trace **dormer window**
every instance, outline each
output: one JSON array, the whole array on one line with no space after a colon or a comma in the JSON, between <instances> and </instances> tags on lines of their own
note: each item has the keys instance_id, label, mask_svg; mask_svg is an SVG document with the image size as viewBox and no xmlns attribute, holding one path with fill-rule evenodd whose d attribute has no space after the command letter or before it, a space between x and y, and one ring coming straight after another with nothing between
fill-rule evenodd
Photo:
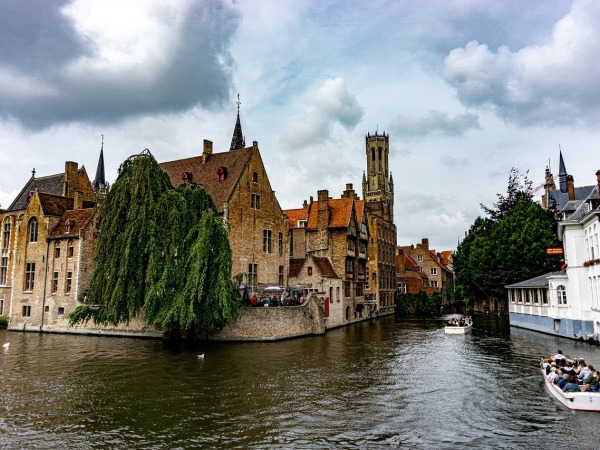
<instances>
[{"instance_id":1,"label":"dormer window","mask_svg":"<svg viewBox=\"0 0 600 450\"><path fill-rule=\"evenodd\" d=\"M226 168L219 166L216 171L217 179L218 182L222 182L225 180L227 173Z\"/></svg>"},{"instance_id":2,"label":"dormer window","mask_svg":"<svg viewBox=\"0 0 600 450\"><path fill-rule=\"evenodd\" d=\"M252 177L253 184L254 183L258 183L258 174L257 172L253 172Z\"/></svg>"},{"instance_id":3,"label":"dormer window","mask_svg":"<svg viewBox=\"0 0 600 450\"><path fill-rule=\"evenodd\" d=\"M73 223L70 219L66 219L68 220L65 223L65 234L70 233L72 229Z\"/></svg>"},{"instance_id":4,"label":"dormer window","mask_svg":"<svg viewBox=\"0 0 600 450\"><path fill-rule=\"evenodd\" d=\"M182 179L184 183L191 183L192 181L192 173L188 172L183 172L182 175Z\"/></svg>"},{"instance_id":5,"label":"dormer window","mask_svg":"<svg viewBox=\"0 0 600 450\"><path fill-rule=\"evenodd\" d=\"M306 220L300 220L297 222L298 228L305 228L306 226Z\"/></svg>"},{"instance_id":6,"label":"dormer window","mask_svg":"<svg viewBox=\"0 0 600 450\"><path fill-rule=\"evenodd\" d=\"M310 265L307 270L307 272L308 276L312 276L313 273L313 269Z\"/></svg>"}]
</instances>

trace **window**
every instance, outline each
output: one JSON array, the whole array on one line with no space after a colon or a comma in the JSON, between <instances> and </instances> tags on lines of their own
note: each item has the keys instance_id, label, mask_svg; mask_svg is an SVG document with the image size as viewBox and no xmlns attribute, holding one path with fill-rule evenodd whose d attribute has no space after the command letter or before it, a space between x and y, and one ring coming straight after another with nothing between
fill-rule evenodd
<instances>
[{"instance_id":1,"label":"window","mask_svg":"<svg viewBox=\"0 0 600 450\"><path fill-rule=\"evenodd\" d=\"M353 273L353 261L351 258L347 258L346 261L345 265L345 269L346 273Z\"/></svg>"},{"instance_id":2,"label":"window","mask_svg":"<svg viewBox=\"0 0 600 450\"><path fill-rule=\"evenodd\" d=\"M417 261L419 262L423 262L423 257L422 255L418 255L417 257Z\"/></svg>"},{"instance_id":3,"label":"window","mask_svg":"<svg viewBox=\"0 0 600 450\"><path fill-rule=\"evenodd\" d=\"M369 275L367 271L365 278L365 289L368 290L370 289L369 284Z\"/></svg>"},{"instance_id":4,"label":"window","mask_svg":"<svg viewBox=\"0 0 600 450\"><path fill-rule=\"evenodd\" d=\"M263 252L269 254L272 252L271 231L272 230L263 230Z\"/></svg>"},{"instance_id":5,"label":"window","mask_svg":"<svg viewBox=\"0 0 600 450\"><path fill-rule=\"evenodd\" d=\"M289 250L290 250L289 254L292 258L293 256L293 251L294 245L293 233L290 233L290 246Z\"/></svg>"},{"instance_id":6,"label":"window","mask_svg":"<svg viewBox=\"0 0 600 450\"><path fill-rule=\"evenodd\" d=\"M248 270L248 281L250 285L251 289L251 291L255 290L256 286L257 276L257 264L255 263L249 263Z\"/></svg>"},{"instance_id":7,"label":"window","mask_svg":"<svg viewBox=\"0 0 600 450\"><path fill-rule=\"evenodd\" d=\"M437 275L437 268L431 268L431 275Z\"/></svg>"},{"instance_id":8,"label":"window","mask_svg":"<svg viewBox=\"0 0 600 450\"><path fill-rule=\"evenodd\" d=\"M357 282L356 285L355 292L357 297L361 297L364 295L363 284L362 282Z\"/></svg>"},{"instance_id":9,"label":"window","mask_svg":"<svg viewBox=\"0 0 600 450\"><path fill-rule=\"evenodd\" d=\"M284 266L280 265L279 268L279 286L284 286Z\"/></svg>"},{"instance_id":10,"label":"window","mask_svg":"<svg viewBox=\"0 0 600 450\"><path fill-rule=\"evenodd\" d=\"M52 283L51 287L51 291L52 293L56 293L58 289L58 283L59 273L57 272L53 272Z\"/></svg>"},{"instance_id":11,"label":"window","mask_svg":"<svg viewBox=\"0 0 600 450\"><path fill-rule=\"evenodd\" d=\"M438 281L436 281L432 280L431 282L430 280L430 287L438 287Z\"/></svg>"},{"instance_id":12,"label":"window","mask_svg":"<svg viewBox=\"0 0 600 450\"><path fill-rule=\"evenodd\" d=\"M32 242L37 242L38 238L38 222L36 218L32 218L29 223L29 242L34 243Z\"/></svg>"},{"instance_id":13,"label":"window","mask_svg":"<svg viewBox=\"0 0 600 450\"><path fill-rule=\"evenodd\" d=\"M558 305L566 305L567 303L567 299L566 290L565 286L561 285L560 284L557 288Z\"/></svg>"},{"instance_id":14,"label":"window","mask_svg":"<svg viewBox=\"0 0 600 450\"><path fill-rule=\"evenodd\" d=\"M260 195L256 194L251 194L251 208L256 210L260 210Z\"/></svg>"},{"instance_id":15,"label":"window","mask_svg":"<svg viewBox=\"0 0 600 450\"><path fill-rule=\"evenodd\" d=\"M35 279L35 263L28 263L27 262L26 267L25 292L26 291L33 291Z\"/></svg>"},{"instance_id":16,"label":"window","mask_svg":"<svg viewBox=\"0 0 600 450\"><path fill-rule=\"evenodd\" d=\"M60 247L56 246L58 247L55 247L54 252L54 256L55 258L59 258L60 256Z\"/></svg>"},{"instance_id":17,"label":"window","mask_svg":"<svg viewBox=\"0 0 600 450\"><path fill-rule=\"evenodd\" d=\"M22 308L22 316L25 317L30 317L31 315L31 306L29 305L24 305Z\"/></svg>"},{"instance_id":18,"label":"window","mask_svg":"<svg viewBox=\"0 0 600 450\"><path fill-rule=\"evenodd\" d=\"M364 276L366 273L366 262L364 261L359 261L358 264L358 275Z\"/></svg>"},{"instance_id":19,"label":"window","mask_svg":"<svg viewBox=\"0 0 600 450\"><path fill-rule=\"evenodd\" d=\"M65 289L65 293L67 293L67 294L71 292L72 280L72 272L68 271L70 272L67 272L66 284Z\"/></svg>"},{"instance_id":20,"label":"window","mask_svg":"<svg viewBox=\"0 0 600 450\"><path fill-rule=\"evenodd\" d=\"M68 258L72 258L74 255L74 247L71 243L71 245L69 245L68 250Z\"/></svg>"},{"instance_id":21,"label":"window","mask_svg":"<svg viewBox=\"0 0 600 450\"><path fill-rule=\"evenodd\" d=\"M0 315L3 315L3 311L4 301L3 299L0 299Z\"/></svg>"},{"instance_id":22,"label":"window","mask_svg":"<svg viewBox=\"0 0 600 450\"><path fill-rule=\"evenodd\" d=\"M65 310L64 307L58 307L58 315L64 315Z\"/></svg>"},{"instance_id":23,"label":"window","mask_svg":"<svg viewBox=\"0 0 600 450\"><path fill-rule=\"evenodd\" d=\"M311 266L310 265L307 269L307 274L308 276L312 276L313 272L313 270Z\"/></svg>"},{"instance_id":24,"label":"window","mask_svg":"<svg viewBox=\"0 0 600 450\"><path fill-rule=\"evenodd\" d=\"M278 245L279 255L282 256L283 254L283 234L284 233L280 232L278 234Z\"/></svg>"},{"instance_id":25,"label":"window","mask_svg":"<svg viewBox=\"0 0 600 450\"><path fill-rule=\"evenodd\" d=\"M363 241L359 242L359 253L364 254L366 254L366 245Z\"/></svg>"},{"instance_id":26,"label":"window","mask_svg":"<svg viewBox=\"0 0 600 450\"><path fill-rule=\"evenodd\" d=\"M297 223L297 227L300 228L306 228L306 220L299 220Z\"/></svg>"},{"instance_id":27,"label":"window","mask_svg":"<svg viewBox=\"0 0 600 450\"><path fill-rule=\"evenodd\" d=\"M8 262L8 257L2 257L0 260L0 285L5 285L7 284Z\"/></svg>"},{"instance_id":28,"label":"window","mask_svg":"<svg viewBox=\"0 0 600 450\"><path fill-rule=\"evenodd\" d=\"M4 221L3 227L2 238L2 249L8 249L10 244L10 237L11 225L10 218L6 217Z\"/></svg>"},{"instance_id":29,"label":"window","mask_svg":"<svg viewBox=\"0 0 600 450\"><path fill-rule=\"evenodd\" d=\"M347 247L349 251L354 251L355 249L355 243L353 239L349 238L347 241Z\"/></svg>"},{"instance_id":30,"label":"window","mask_svg":"<svg viewBox=\"0 0 600 450\"><path fill-rule=\"evenodd\" d=\"M351 297L351 282L349 281L345 281L344 284L344 296L347 297Z\"/></svg>"},{"instance_id":31,"label":"window","mask_svg":"<svg viewBox=\"0 0 600 450\"><path fill-rule=\"evenodd\" d=\"M253 172L252 177L253 184L254 183L258 183L258 174L257 172Z\"/></svg>"}]
</instances>

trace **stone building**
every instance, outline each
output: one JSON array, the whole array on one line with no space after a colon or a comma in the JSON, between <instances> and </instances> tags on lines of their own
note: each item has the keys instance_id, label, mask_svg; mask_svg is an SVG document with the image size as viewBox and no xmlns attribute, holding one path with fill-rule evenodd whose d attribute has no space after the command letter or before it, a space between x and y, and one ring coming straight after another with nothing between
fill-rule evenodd
<instances>
[{"instance_id":1,"label":"stone building","mask_svg":"<svg viewBox=\"0 0 600 450\"><path fill-rule=\"evenodd\" d=\"M93 212L95 194L84 167L79 168L76 162L65 162L65 173L44 177L35 177L35 172L7 210L2 212L2 222L3 226L1 247L0 274L0 313L8 317L11 328L19 327L24 328L32 327L39 329L49 323L49 316L66 316L76 307L78 290L81 285L79 270L93 270L87 262L82 263L83 249L79 232L85 228ZM55 249L56 245L51 245L50 237L58 226L68 221L68 230L78 230L77 235L69 233L61 249ZM63 248L62 256L71 261L63 263L61 270L50 273L50 267ZM58 294L59 285L64 298L53 307L45 301L50 294ZM85 256L91 264L91 252ZM52 286L56 286L56 292L51 292Z\"/></svg>"},{"instance_id":2,"label":"stone building","mask_svg":"<svg viewBox=\"0 0 600 450\"><path fill-rule=\"evenodd\" d=\"M219 212L229 226L229 239L232 252L232 275L245 274L252 291L260 290L269 286L285 287L286 277L288 270L288 230L287 219L281 208L272 188L256 140L250 147L246 147L242 132L238 110L237 119L229 152L213 153L213 143L205 139L202 155L159 164L169 176L171 183L175 187L188 183L202 186L212 198Z\"/></svg>"},{"instance_id":3,"label":"stone building","mask_svg":"<svg viewBox=\"0 0 600 450\"><path fill-rule=\"evenodd\" d=\"M366 134L365 139L365 146L367 162L367 170L363 174L362 187L369 233L368 259L365 292L367 298L372 299L381 314L393 313L395 306L396 278L395 262L397 233L393 215L394 195L393 175L389 172L389 135L385 133L379 135L376 131L375 135Z\"/></svg>"},{"instance_id":4,"label":"stone building","mask_svg":"<svg viewBox=\"0 0 600 450\"><path fill-rule=\"evenodd\" d=\"M437 291L442 292L442 303L445 307L453 302L453 290L454 284L453 271L451 267L451 257L449 251L439 252L429 248L429 242L427 238L423 238L421 242L415 245L405 246L398 246L397 251L399 263L402 259L409 258L416 263L418 272L424 277L422 287L415 283L407 285L406 292L414 294L422 290L426 291L428 296ZM397 277L400 281L408 276L403 266L397 264Z\"/></svg>"},{"instance_id":5,"label":"stone building","mask_svg":"<svg viewBox=\"0 0 600 450\"><path fill-rule=\"evenodd\" d=\"M339 199L330 198L327 190L318 191L317 202L311 197L310 204L305 203L302 209L285 210L290 224L290 269L288 281L290 288L302 290L304 294L312 292L322 293L325 301L325 311L327 319L327 327L338 326L351 321L367 317L372 311L365 300L366 267L368 236L368 228L364 212L364 202L358 198L351 185L347 183L346 188Z\"/></svg>"}]
</instances>

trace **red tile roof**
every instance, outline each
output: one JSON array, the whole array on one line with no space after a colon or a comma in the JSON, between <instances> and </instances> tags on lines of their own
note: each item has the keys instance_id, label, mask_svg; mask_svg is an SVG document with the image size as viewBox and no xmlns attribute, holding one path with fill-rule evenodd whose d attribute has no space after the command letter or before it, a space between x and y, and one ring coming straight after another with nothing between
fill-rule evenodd
<instances>
[{"instance_id":1,"label":"red tile roof","mask_svg":"<svg viewBox=\"0 0 600 450\"><path fill-rule=\"evenodd\" d=\"M328 200L328 204L330 211L330 218L328 226L330 228L344 228L349 226L354 198L349 198L331 199ZM312 229L316 229L318 225L318 201L314 201L311 205L307 224L307 228Z\"/></svg>"},{"instance_id":2,"label":"red tile roof","mask_svg":"<svg viewBox=\"0 0 600 450\"><path fill-rule=\"evenodd\" d=\"M300 209L289 209L284 211L288 219L290 229L298 228L298 221L302 220L306 221L308 219L309 205L307 204L306 206Z\"/></svg>"},{"instance_id":3,"label":"red tile roof","mask_svg":"<svg viewBox=\"0 0 600 450\"><path fill-rule=\"evenodd\" d=\"M289 260L289 276L293 277L297 277L299 274L304 264L305 260L305 258L293 258Z\"/></svg>"},{"instance_id":4,"label":"red tile roof","mask_svg":"<svg viewBox=\"0 0 600 450\"><path fill-rule=\"evenodd\" d=\"M208 155L204 164L202 156L193 157L174 161L160 163L161 167L169 176L172 185L176 187L184 184L183 176L186 172L189 181L204 187L213 200L218 210L222 211L223 205L230 197L252 155L253 146L221 153L215 153ZM218 172L222 170L226 172L223 180L219 181Z\"/></svg>"},{"instance_id":5,"label":"red tile roof","mask_svg":"<svg viewBox=\"0 0 600 450\"><path fill-rule=\"evenodd\" d=\"M327 278L339 278L335 271L331 262L328 258L320 257L312 257L319 270L322 275Z\"/></svg>"},{"instance_id":6,"label":"red tile roof","mask_svg":"<svg viewBox=\"0 0 600 450\"><path fill-rule=\"evenodd\" d=\"M50 235L49 238L60 238L64 237L67 238L78 237L80 229L84 229L90 221L94 213L95 209L93 208L85 208L87 209L69 210L64 213L59 222ZM69 233L66 232L66 223L68 219L71 224L71 229Z\"/></svg>"}]
</instances>

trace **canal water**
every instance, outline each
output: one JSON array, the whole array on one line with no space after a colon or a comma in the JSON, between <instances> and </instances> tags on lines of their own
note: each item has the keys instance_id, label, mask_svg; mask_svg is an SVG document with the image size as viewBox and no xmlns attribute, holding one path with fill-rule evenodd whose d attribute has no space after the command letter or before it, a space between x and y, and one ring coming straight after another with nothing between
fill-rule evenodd
<instances>
[{"instance_id":1,"label":"canal water","mask_svg":"<svg viewBox=\"0 0 600 450\"><path fill-rule=\"evenodd\" d=\"M600 348L510 327L504 317L476 317L474 334L465 336L445 336L442 320L403 320L392 316L331 331L327 335L270 343L207 343L195 347L171 346L160 341L0 331L0 343L10 342L9 350L0 350L0 448L87 449L297 448L540 448L554 445L559 441L566 447L590 448L600 446L600 413L571 412L548 394L537 368L540 356L562 349L568 355L581 357L600 367Z\"/></svg>"}]
</instances>

